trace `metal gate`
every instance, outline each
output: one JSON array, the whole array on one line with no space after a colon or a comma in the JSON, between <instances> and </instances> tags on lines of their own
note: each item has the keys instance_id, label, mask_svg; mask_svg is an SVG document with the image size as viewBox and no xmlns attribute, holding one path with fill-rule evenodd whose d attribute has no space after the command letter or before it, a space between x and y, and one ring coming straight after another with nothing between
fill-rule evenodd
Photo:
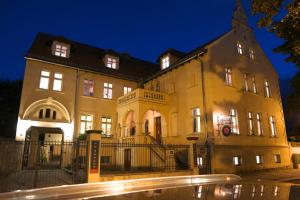
<instances>
[{"instance_id":1,"label":"metal gate","mask_svg":"<svg viewBox=\"0 0 300 200\"><path fill-rule=\"evenodd\" d=\"M62 141L49 141L45 142L37 141L31 141L30 138L21 143L16 143L13 141L4 145L16 147L19 149L24 149L20 153L22 159L22 163L19 170L8 175L0 181L1 187L0 192L4 192L21 189L27 189L45 187L78 183L82 183L86 182L86 156L87 142L82 140L68 142ZM15 159L13 158L5 158L8 159Z\"/></svg>"}]
</instances>

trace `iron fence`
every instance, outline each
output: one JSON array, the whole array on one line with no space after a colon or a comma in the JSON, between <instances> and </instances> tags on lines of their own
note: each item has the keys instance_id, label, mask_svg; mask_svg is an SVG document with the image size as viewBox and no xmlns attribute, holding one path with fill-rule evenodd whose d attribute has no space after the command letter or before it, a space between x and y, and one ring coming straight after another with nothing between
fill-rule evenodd
<instances>
[{"instance_id":1,"label":"iron fence","mask_svg":"<svg viewBox=\"0 0 300 200\"><path fill-rule=\"evenodd\" d=\"M102 143L100 150L101 160L100 158L101 166L100 174L119 173L145 172L154 171L167 171L184 170L189 169L188 155L189 149L189 145L173 145L145 144L118 143L117 143Z\"/></svg>"}]
</instances>

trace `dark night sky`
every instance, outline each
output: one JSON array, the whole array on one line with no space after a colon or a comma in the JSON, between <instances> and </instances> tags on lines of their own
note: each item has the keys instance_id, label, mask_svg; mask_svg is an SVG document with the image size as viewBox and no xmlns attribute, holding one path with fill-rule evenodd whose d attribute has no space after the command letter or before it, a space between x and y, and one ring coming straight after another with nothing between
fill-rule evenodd
<instances>
[{"instance_id":1,"label":"dark night sky","mask_svg":"<svg viewBox=\"0 0 300 200\"><path fill-rule=\"evenodd\" d=\"M184 51L188 51L231 29L231 18L236 0L213 0L209 1L199 0L108 0L80 0L50 0L46 1L38 0L18 0L0 0L0 39L1 49L0 78L16 79L22 78L25 65L24 55L30 46L37 32L44 32L56 35L62 35L70 39L102 48L110 48L122 52L128 52L133 56L154 62L159 54L167 48L174 48ZM273 48L279 45L281 41L273 35L262 29L255 28L256 38L279 73L281 79L291 78L296 73L296 66L284 62L284 56L272 52ZM256 26L256 18L250 15L250 5L248 0L242 1L249 17L249 22L252 27Z\"/></svg>"}]
</instances>

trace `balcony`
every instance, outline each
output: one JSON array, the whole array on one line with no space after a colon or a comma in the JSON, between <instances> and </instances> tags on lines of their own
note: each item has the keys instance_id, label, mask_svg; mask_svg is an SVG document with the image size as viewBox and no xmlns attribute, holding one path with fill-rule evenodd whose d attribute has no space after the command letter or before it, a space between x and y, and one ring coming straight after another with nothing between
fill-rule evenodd
<instances>
[{"instance_id":1,"label":"balcony","mask_svg":"<svg viewBox=\"0 0 300 200\"><path fill-rule=\"evenodd\" d=\"M118 99L118 104L121 105L134 102L137 101L144 101L162 104L168 104L169 97L168 94L163 93L149 90L141 89L137 89L119 98Z\"/></svg>"}]
</instances>

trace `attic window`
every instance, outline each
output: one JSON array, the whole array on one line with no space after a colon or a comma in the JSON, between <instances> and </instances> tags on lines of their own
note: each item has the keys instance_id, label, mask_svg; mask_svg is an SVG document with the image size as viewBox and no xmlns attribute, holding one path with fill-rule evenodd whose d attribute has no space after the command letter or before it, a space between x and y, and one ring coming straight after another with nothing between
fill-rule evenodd
<instances>
[{"instance_id":1,"label":"attic window","mask_svg":"<svg viewBox=\"0 0 300 200\"><path fill-rule=\"evenodd\" d=\"M63 57L65 58L67 57L67 53L68 47L66 45L62 44L55 44L55 54L54 52L55 56Z\"/></svg>"},{"instance_id":2,"label":"attic window","mask_svg":"<svg viewBox=\"0 0 300 200\"><path fill-rule=\"evenodd\" d=\"M106 67L113 69L117 69L118 67L118 58L116 57L111 56L107 56L106 59Z\"/></svg>"},{"instance_id":3,"label":"attic window","mask_svg":"<svg viewBox=\"0 0 300 200\"><path fill-rule=\"evenodd\" d=\"M163 57L161 61L161 64L162 70L168 68L170 64L170 61L169 56L165 56L167 57Z\"/></svg>"}]
</instances>

